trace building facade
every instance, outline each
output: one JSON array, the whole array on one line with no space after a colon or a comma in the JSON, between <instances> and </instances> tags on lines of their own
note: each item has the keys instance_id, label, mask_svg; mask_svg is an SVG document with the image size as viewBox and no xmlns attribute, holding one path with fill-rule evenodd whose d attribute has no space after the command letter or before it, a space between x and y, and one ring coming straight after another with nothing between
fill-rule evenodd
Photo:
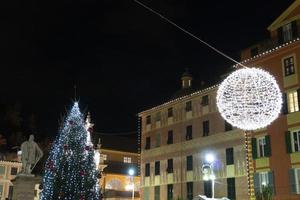
<instances>
[{"instance_id":1,"label":"building facade","mask_svg":"<svg viewBox=\"0 0 300 200\"><path fill-rule=\"evenodd\" d=\"M244 145L244 136L242 130L234 129L225 122L217 111L216 100L217 85L200 90L192 90L192 76L188 73L184 73L182 77L182 87L170 101L139 113L139 117L141 126L141 199L146 200L164 200L183 199L191 200L196 196L205 194L208 198L212 196L212 187L211 180L205 180L203 173L202 168L206 164L205 157L208 154L213 154L216 160L211 164L216 177L215 184L215 197L225 197L242 200L247 198L247 186L246 167Z\"/></svg>"},{"instance_id":2,"label":"building facade","mask_svg":"<svg viewBox=\"0 0 300 200\"><path fill-rule=\"evenodd\" d=\"M139 165L138 167L139 160L139 156L136 142L134 138L123 137L113 136L105 134L97 133L93 133L93 138L99 141L98 148L100 155L100 162L98 167L102 172L102 176L100 180L100 185L103 196L103 199L112 200L132 200L132 189L134 184L134 198L138 200L140 197L139 190L140 192L140 188ZM133 176L128 175L131 168L134 172Z\"/></svg>"},{"instance_id":3,"label":"building facade","mask_svg":"<svg viewBox=\"0 0 300 200\"><path fill-rule=\"evenodd\" d=\"M12 199L13 189L13 185L11 181L12 180L16 177L16 175L20 172L22 167L22 163L18 162L10 161L0 161L0 199Z\"/></svg>"},{"instance_id":4,"label":"building facade","mask_svg":"<svg viewBox=\"0 0 300 200\"><path fill-rule=\"evenodd\" d=\"M260 67L270 72L276 79L283 93L284 103L282 113L279 118L266 129L254 132L252 140L253 153L255 171L254 180L255 188L256 192L262 191L262 185L269 185L273 191L276 199L285 200L300 199L300 137L300 114L299 110L300 106L300 70L299 66L300 56L300 43L299 39L300 27L300 1L296 0L293 4L282 13L268 28L270 35L270 39L252 46L242 51L241 54L242 63L247 66L252 67Z\"/></svg>"}]
</instances>

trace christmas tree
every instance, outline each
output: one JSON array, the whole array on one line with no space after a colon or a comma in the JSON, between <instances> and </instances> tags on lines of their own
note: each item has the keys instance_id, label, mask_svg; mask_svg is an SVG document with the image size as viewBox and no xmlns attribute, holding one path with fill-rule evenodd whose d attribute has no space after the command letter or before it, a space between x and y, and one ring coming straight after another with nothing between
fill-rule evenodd
<instances>
[{"instance_id":1,"label":"christmas tree","mask_svg":"<svg viewBox=\"0 0 300 200\"><path fill-rule=\"evenodd\" d=\"M95 163L93 146L89 138L89 127L84 122L83 116L81 113L77 102L76 101L65 120L53 145L45 166L45 173L43 179L43 189L41 193L41 200L56 200L60 199L65 200L100 200L100 191L98 181L99 172L96 168L96 163Z\"/></svg>"}]
</instances>

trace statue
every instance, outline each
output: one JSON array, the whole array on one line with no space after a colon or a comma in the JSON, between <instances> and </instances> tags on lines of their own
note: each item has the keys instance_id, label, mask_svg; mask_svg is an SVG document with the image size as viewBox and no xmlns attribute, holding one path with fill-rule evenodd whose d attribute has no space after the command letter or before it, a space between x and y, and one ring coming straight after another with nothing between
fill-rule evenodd
<instances>
[{"instance_id":1,"label":"statue","mask_svg":"<svg viewBox=\"0 0 300 200\"><path fill-rule=\"evenodd\" d=\"M43 154L42 150L41 150L36 142L34 142L34 135L30 135L29 140L22 143L21 147L22 155L21 153L22 169L22 173L30 175L32 171L36 165L38 161L42 158Z\"/></svg>"}]
</instances>

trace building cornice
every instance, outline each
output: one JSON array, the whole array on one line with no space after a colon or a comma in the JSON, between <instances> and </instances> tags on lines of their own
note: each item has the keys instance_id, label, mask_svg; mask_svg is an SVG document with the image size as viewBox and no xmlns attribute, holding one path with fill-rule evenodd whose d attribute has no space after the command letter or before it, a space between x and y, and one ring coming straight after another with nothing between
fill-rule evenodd
<instances>
[{"instance_id":1,"label":"building cornice","mask_svg":"<svg viewBox=\"0 0 300 200\"><path fill-rule=\"evenodd\" d=\"M197 95L202 94L209 91L214 89L218 87L219 85L220 84L216 84L214 85L201 90L199 90L188 95L183 96L166 102L157 106L151 108L146 110L139 113L138 112L138 116L140 116L149 112L151 112L162 108L168 106L178 103L179 101L187 99Z\"/></svg>"},{"instance_id":2,"label":"building cornice","mask_svg":"<svg viewBox=\"0 0 300 200\"><path fill-rule=\"evenodd\" d=\"M297 39L292 40L281 45L279 45L269 50L263 52L250 58L244 60L240 62L240 63L244 65L249 62L255 61L257 59L261 58L265 56L270 55L275 52L281 50L281 49L289 47L289 45L295 44L299 42L299 38L295 38ZM240 65L238 64L233 65L234 68L236 68Z\"/></svg>"}]
</instances>

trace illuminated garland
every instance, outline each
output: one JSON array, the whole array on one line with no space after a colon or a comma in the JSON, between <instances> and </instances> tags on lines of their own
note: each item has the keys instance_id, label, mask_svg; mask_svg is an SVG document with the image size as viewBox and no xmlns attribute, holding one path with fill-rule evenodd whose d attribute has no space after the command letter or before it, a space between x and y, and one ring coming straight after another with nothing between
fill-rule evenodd
<instances>
[{"instance_id":1,"label":"illuminated garland","mask_svg":"<svg viewBox=\"0 0 300 200\"><path fill-rule=\"evenodd\" d=\"M254 130L268 126L273 121L278 117L282 106L282 96L278 84L273 76L264 70L256 68L244 68L237 70L227 77L221 84L217 92L217 106L223 118L228 122L234 126L244 130Z\"/></svg>"}]
</instances>

